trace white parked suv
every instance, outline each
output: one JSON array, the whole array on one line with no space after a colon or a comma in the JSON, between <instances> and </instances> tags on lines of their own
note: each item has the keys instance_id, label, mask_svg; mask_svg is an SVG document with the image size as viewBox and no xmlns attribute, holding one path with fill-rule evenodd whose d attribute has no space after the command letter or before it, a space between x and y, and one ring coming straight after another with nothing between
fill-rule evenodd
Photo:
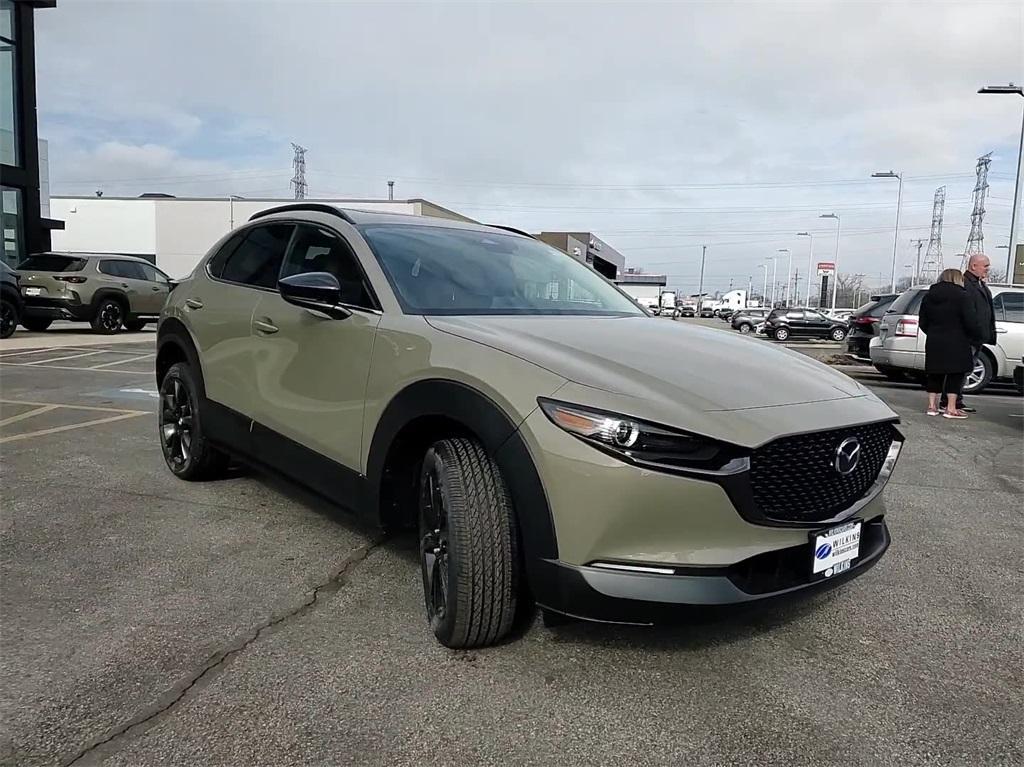
<instances>
[{"instance_id":1,"label":"white parked suv","mask_svg":"<svg viewBox=\"0 0 1024 767\"><path fill-rule=\"evenodd\" d=\"M918 323L920 307L928 286L912 287L900 295L881 319L878 338L871 340L870 355L873 365L887 377L898 380L908 375L923 375L925 366L925 333L920 330ZM993 379L1012 379L1016 367L1024 356L1024 285L988 285L992 294L997 337L996 344L983 346L974 370L968 375L964 388L965 393L981 392Z\"/></svg>"}]
</instances>

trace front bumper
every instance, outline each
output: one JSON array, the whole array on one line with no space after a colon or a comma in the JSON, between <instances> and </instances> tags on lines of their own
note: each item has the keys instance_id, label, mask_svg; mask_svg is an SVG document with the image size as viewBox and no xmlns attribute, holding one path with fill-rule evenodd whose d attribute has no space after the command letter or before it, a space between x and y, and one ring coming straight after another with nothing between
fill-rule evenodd
<instances>
[{"instance_id":1,"label":"front bumper","mask_svg":"<svg viewBox=\"0 0 1024 767\"><path fill-rule=\"evenodd\" d=\"M775 551L753 557L728 567L712 568L668 568L652 565L650 569L671 570L675 572L628 572L597 566L575 566L559 561L545 560L540 569L549 586L537 600L540 607L571 617L601 622L647 625L672 622L684 616L686 607L712 607L744 604L832 588L863 574L878 562L889 546L891 539L883 518L878 517L863 524L860 555L846 572L832 578L812 579L810 572L812 553L809 543Z\"/></svg>"}]
</instances>

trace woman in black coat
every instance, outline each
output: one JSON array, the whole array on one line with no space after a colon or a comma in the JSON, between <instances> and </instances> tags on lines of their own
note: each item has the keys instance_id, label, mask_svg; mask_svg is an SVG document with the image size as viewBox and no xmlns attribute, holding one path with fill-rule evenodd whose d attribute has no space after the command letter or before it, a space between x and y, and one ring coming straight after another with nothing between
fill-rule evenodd
<instances>
[{"instance_id":1,"label":"woman in black coat","mask_svg":"<svg viewBox=\"0 0 1024 767\"><path fill-rule=\"evenodd\" d=\"M927 375L928 415L939 415L938 403L940 394L946 393L950 404L942 414L946 418L965 419L967 415L956 408L957 395L961 390L966 374L972 370L974 365L971 340L980 336L975 312L964 287L963 273L956 269L946 269L927 293L920 308L919 328L927 334L925 369Z\"/></svg>"}]
</instances>

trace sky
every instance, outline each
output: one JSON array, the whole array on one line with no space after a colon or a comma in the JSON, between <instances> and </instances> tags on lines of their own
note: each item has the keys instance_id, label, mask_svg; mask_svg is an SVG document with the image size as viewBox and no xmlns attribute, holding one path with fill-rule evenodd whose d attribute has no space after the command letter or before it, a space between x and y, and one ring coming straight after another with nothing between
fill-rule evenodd
<instances>
[{"instance_id":1,"label":"sky","mask_svg":"<svg viewBox=\"0 0 1024 767\"><path fill-rule=\"evenodd\" d=\"M397 198L423 197L484 222L541 230L591 231L625 255L628 265L668 274L669 286L697 292L702 243L708 246L704 285L712 290L763 284L765 259L778 255L778 280L785 282L790 252L802 286L813 239L813 262L835 260L836 222L818 217L835 211L841 218L839 271L863 274L868 286L887 284L891 275L898 182L870 177L872 172L893 170L905 176L896 262L899 277L917 256L913 239L929 237L933 193L946 186L943 250L946 265L958 266L968 236L977 157L992 151L984 231L986 252L1005 263L1017 154L1024 98L977 95L980 86L1024 81L1024 2L483 3L394 3L111 0L60 0L58 8L36 12L39 134L50 141L51 194L138 194L290 196L292 141L305 146L310 197L384 197L393 178Z\"/></svg>"}]
</instances>

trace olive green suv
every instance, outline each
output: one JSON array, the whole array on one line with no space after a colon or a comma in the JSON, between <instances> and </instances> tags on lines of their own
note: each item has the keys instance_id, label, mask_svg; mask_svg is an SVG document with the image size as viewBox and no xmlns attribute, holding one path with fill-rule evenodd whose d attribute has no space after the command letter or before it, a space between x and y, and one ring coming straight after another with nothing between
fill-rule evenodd
<instances>
[{"instance_id":1,"label":"olive green suv","mask_svg":"<svg viewBox=\"0 0 1024 767\"><path fill-rule=\"evenodd\" d=\"M141 330L147 322L155 322L174 284L164 273L143 258L108 254L65 253L43 253L31 255L19 265L22 312L19 321L27 330L45 331L55 319L89 322L95 332L106 334L116 333L123 327L129 330Z\"/></svg>"},{"instance_id":2,"label":"olive green suv","mask_svg":"<svg viewBox=\"0 0 1024 767\"><path fill-rule=\"evenodd\" d=\"M547 621L569 618L644 624L671 618L681 606L741 603L835 583L862 573L879 559L890 543L881 495L903 445L895 414L862 385L804 356L720 332L654 318L585 264L526 235L501 228L297 203L265 211L221 240L171 295L160 319L156 371L160 394L159 436L168 468L183 480L216 477L234 458L285 474L387 530L417 527L427 618L436 637L450 647L480 646L502 639L526 605L539 605Z\"/></svg>"}]
</instances>

